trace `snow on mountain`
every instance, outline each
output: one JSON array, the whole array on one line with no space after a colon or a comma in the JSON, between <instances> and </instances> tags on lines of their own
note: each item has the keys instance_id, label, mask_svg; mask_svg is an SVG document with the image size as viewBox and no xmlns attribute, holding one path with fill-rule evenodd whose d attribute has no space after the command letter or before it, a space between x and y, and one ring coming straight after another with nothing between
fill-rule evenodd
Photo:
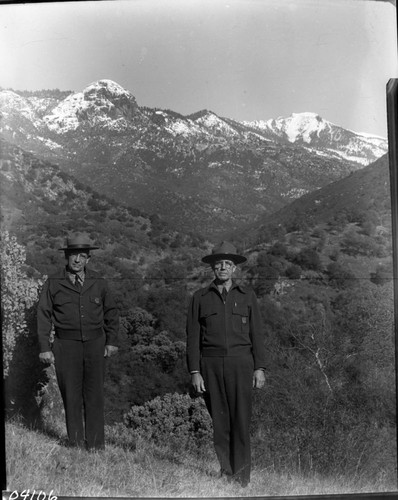
<instances>
[{"instance_id":1,"label":"snow on mountain","mask_svg":"<svg viewBox=\"0 0 398 500\"><path fill-rule=\"evenodd\" d=\"M30 121L33 125L37 125L41 122L35 110L30 101L14 92L9 90L5 90L0 93L0 106L1 112L4 118L12 117L12 115L16 116L18 115Z\"/></svg>"},{"instance_id":2,"label":"snow on mountain","mask_svg":"<svg viewBox=\"0 0 398 500\"><path fill-rule=\"evenodd\" d=\"M341 158L359 163L363 165L367 165L386 153L388 149L388 144L386 139L368 134L359 134L336 125L322 118L317 113L305 112L303 113L294 113L286 118L281 117L264 121L243 122L244 125L280 140L285 140L291 143L298 144L308 148L316 154L323 156Z\"/></svg>"},{"instance_id":3,"label":"snow on mountain","mask_svg":"<svg viewBox=\"0 0 398 500\"><path fill-rule=\"evenodd\" d=\"M111 131L121 131L127 129L129 125L129 121L134 115L138 109L134 96L116 83L110 80L101 80L91 84L81 92L72 94L58 104L48 115L44 117L44 121L51 131L61 134L77 130L82 124L86 124L92 127L97 127L104 128Z\"/></svg>"},{"instance_id":4,"label":"snow on mountain","mask_svg":"<svg viewBox=\"0 0 398 500\"><path fill-rule=\"evenodd\" d=\"M200 126L190 119L182 116L173 116L166 111L156 110L154 114L155 114L157 124L163 126L164 130L165 130L174 136L181 136L188 137L194 135L203 134L203 131Z\"/></svg>"},{"instance_id":5,"label":"snow on mountain","mask_svg":"<svg viewBox=\"0 0 398 500\"><path fill-rule=\"evenodd\" d=\"M145 111L147 115L151 116L152 121L174 136L193 137L199 138L205 140L211 140L212 137L217 136L229 137L236 136L240 134L224 120L217 116L216 114L206 110L198 112L192 115L184 116L169 111L157 110L154 112Z\"/></svg>"},{"instance_id":6,"label":"snow on mountain","mask_svg":"<svg viewBox=\"0 0 398 500\"><path fill-rule=\"evenodd\" d=\"M309 112L293 114L286 118L281 117L264 121L238 122L225 118L221 118L211 111L203 110L188 116L184 116L169 110L141 108L137 105L134 95L110 79L102 79L87 86L83 91L70 94L57 99L56 94L49 97L30 96L25 98L13 91L0 91L0 106L3 118L0 124L0 129L10 141L18 133L19 144L34 150L33 142L39 140L42 145L46 145L48 140L57 141L56 136L83 134L95 128L98 134L115 133L129 133L135 130L149 137L157 129L174 137L191 138L198 141L241 140L257 144L261 142L298 145L318 157L354 162L364 167L387 152L387 141L383 138L352 132L321 118L318 114ZM48 144L51 151L58 146L54 142ZM145 131L150 129L149 136Z\"/></svg>"},{"instance_id":7,"label":"snow on mountain","mask_svg":"<svg viewBox=\"0 0 398 500\"><path fill-rule=\"evenodd\" d=\"M222 133L228 136L237 136L240 134L235 130L223 120L216 115L214 112L205 111L201 113L200 112L198 117L194 121L201 126L213 132Z\"/></svg>"},{"instance_id":8,"label":"snow on mountain","mask_svg":"<svg viewBox=\"0 0 398 500\"><path fill-rule=\"evenodd\" d=\"M323 131L329 132L331 128L329 122L324 121L320 116L314 113L293 113L290 117L286 118L280 117L276 119L272 119L265 122L255 122L255 128L258 128L278 133L287 137L288 141L293 143L300 140L306 143L310 144L314 135L319 137L320 133Z\"/></svg>"}]
</instances>

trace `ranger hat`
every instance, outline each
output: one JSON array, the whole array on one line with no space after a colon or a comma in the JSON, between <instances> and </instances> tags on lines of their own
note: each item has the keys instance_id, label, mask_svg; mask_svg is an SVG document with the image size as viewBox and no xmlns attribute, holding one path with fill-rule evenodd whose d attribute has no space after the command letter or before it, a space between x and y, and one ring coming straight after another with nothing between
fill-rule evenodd
<instances>
[{"instance_id":1,"label":"ranger hat","mask_svg":"<svg viewBox=\"0 0 398 500\"><path fill-rule=\"evenodd\" d=\"M247 259L243 256L238 254L235 246L228 242L222 241L218 246L214 247L211 254L206 256L202 258L202 262L206 263L211 264L218 260L230 260L236 264L244 263Z\"/></svg>"},{"instance_id":2,"label":"ranger hat","mask_svg":"<svg viewBox=\"0 0 398 500\"><path fill-rule=\"evenodd\" d=\"M96 246L93 246L91 242L86 236L82 235L73 235L66 239L66 245L64 248L60 248L59 250L66 251L81 250L85 250L87 251L92 250L100 248Z\"/></svg>"}]
</instances>

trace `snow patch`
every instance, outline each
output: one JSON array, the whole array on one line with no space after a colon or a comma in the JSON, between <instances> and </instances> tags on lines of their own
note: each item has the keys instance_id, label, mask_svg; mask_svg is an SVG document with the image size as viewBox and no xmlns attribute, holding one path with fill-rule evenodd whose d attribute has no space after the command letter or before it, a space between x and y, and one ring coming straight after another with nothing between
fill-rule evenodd
<instances>
[{"instance_id":1,"label":"snow patch","mask_svg":"<svg viewBox=\"0 0 398 500\"><path fill-rule=\"evenodd\" d=\"M126 118L117 112L114 100L118 103L121 102L123 107L136 105L134 97L119 85L111 80L100 80L89 85L81 92L72 94L67 97L53 109L51 113L43 118L45 122L50 130L60 134L72 131L76 131L82 122L87 122L91 126L99 126L107 128L114 131L123 130L128 127L128 122Z\"/></svg>"}]
</instances>

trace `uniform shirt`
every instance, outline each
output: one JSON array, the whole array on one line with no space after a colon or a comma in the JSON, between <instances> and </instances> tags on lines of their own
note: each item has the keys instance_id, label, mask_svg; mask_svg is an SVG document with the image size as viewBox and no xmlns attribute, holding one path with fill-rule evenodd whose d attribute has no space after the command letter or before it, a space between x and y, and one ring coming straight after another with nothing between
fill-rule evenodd
<instances>
[{"instance_id":1,"label":"uniform shirt","mask_svg":"<svg viewBox=\"0 0 398 500\"><path fill-rule=\"evenodd\" d=\"M209 286L201 289L194 293L188 310L186 331L187 335L187 363L189 372L200 371L200 357L215 356L240 356L250 354L254 357L254 369L265 368L266 360L264 330L256 296L252 290L233 283L224 302L216 285L213 281Z\"/></svg>"},{"instance_id":2,"label":"uniform shirt","mask_svg":"<svg viewBox=\"0 0 398 500\"><path fill-rule=\"evenodd\" d=\"M76 287L70 280L67 271L64 267L63 271L49 277L44 286L38 303L37 316L38 334L41 353L51 350L50 339L50 332L54 324L55 334L59 338L84 341L96 338L105 333L106 345L117 345L117 338L119 327L119 311L111 295L106 281L93 271L86 270L84 282L82 287Z\"/></svg>"},{"instance_id":3,"label":"uniform shirt","mask_svg":"<svg viewBox=\"0 0 398 500\"><path fill-rule=\"evenodd\" d=\"M69 271L67 268L66 274L68 278L71 282L73 284L76 286L83 286L85 278L85 272L84 270L79 273L73 273Z\"/></svg>"}]
</instances>

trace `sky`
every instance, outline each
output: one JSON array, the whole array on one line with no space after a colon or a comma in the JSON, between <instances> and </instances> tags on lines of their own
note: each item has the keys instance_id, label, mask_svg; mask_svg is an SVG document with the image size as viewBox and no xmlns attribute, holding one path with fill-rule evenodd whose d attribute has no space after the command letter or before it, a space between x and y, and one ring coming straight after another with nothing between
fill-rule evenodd
<instances>
[{"instance_id":1,"label":"sky","mask_svg":"<svg viewBox=\"0 0 398 500\"><path fill-rule=\"evenodd\" d=\"M207 108L220 116L242 121L266 120L302 112L315 112L325 119L350 130L387 137L386 112L386 85L389 79L398 77L396 7L390 2L359 0L112 0L108 1L65 2L0 5L0 87L21 90L55 89L81 91L92 82L105 78L115 81L134 95L139 105L173 110L185 116Z\"/></svg>"}]
</instances>

